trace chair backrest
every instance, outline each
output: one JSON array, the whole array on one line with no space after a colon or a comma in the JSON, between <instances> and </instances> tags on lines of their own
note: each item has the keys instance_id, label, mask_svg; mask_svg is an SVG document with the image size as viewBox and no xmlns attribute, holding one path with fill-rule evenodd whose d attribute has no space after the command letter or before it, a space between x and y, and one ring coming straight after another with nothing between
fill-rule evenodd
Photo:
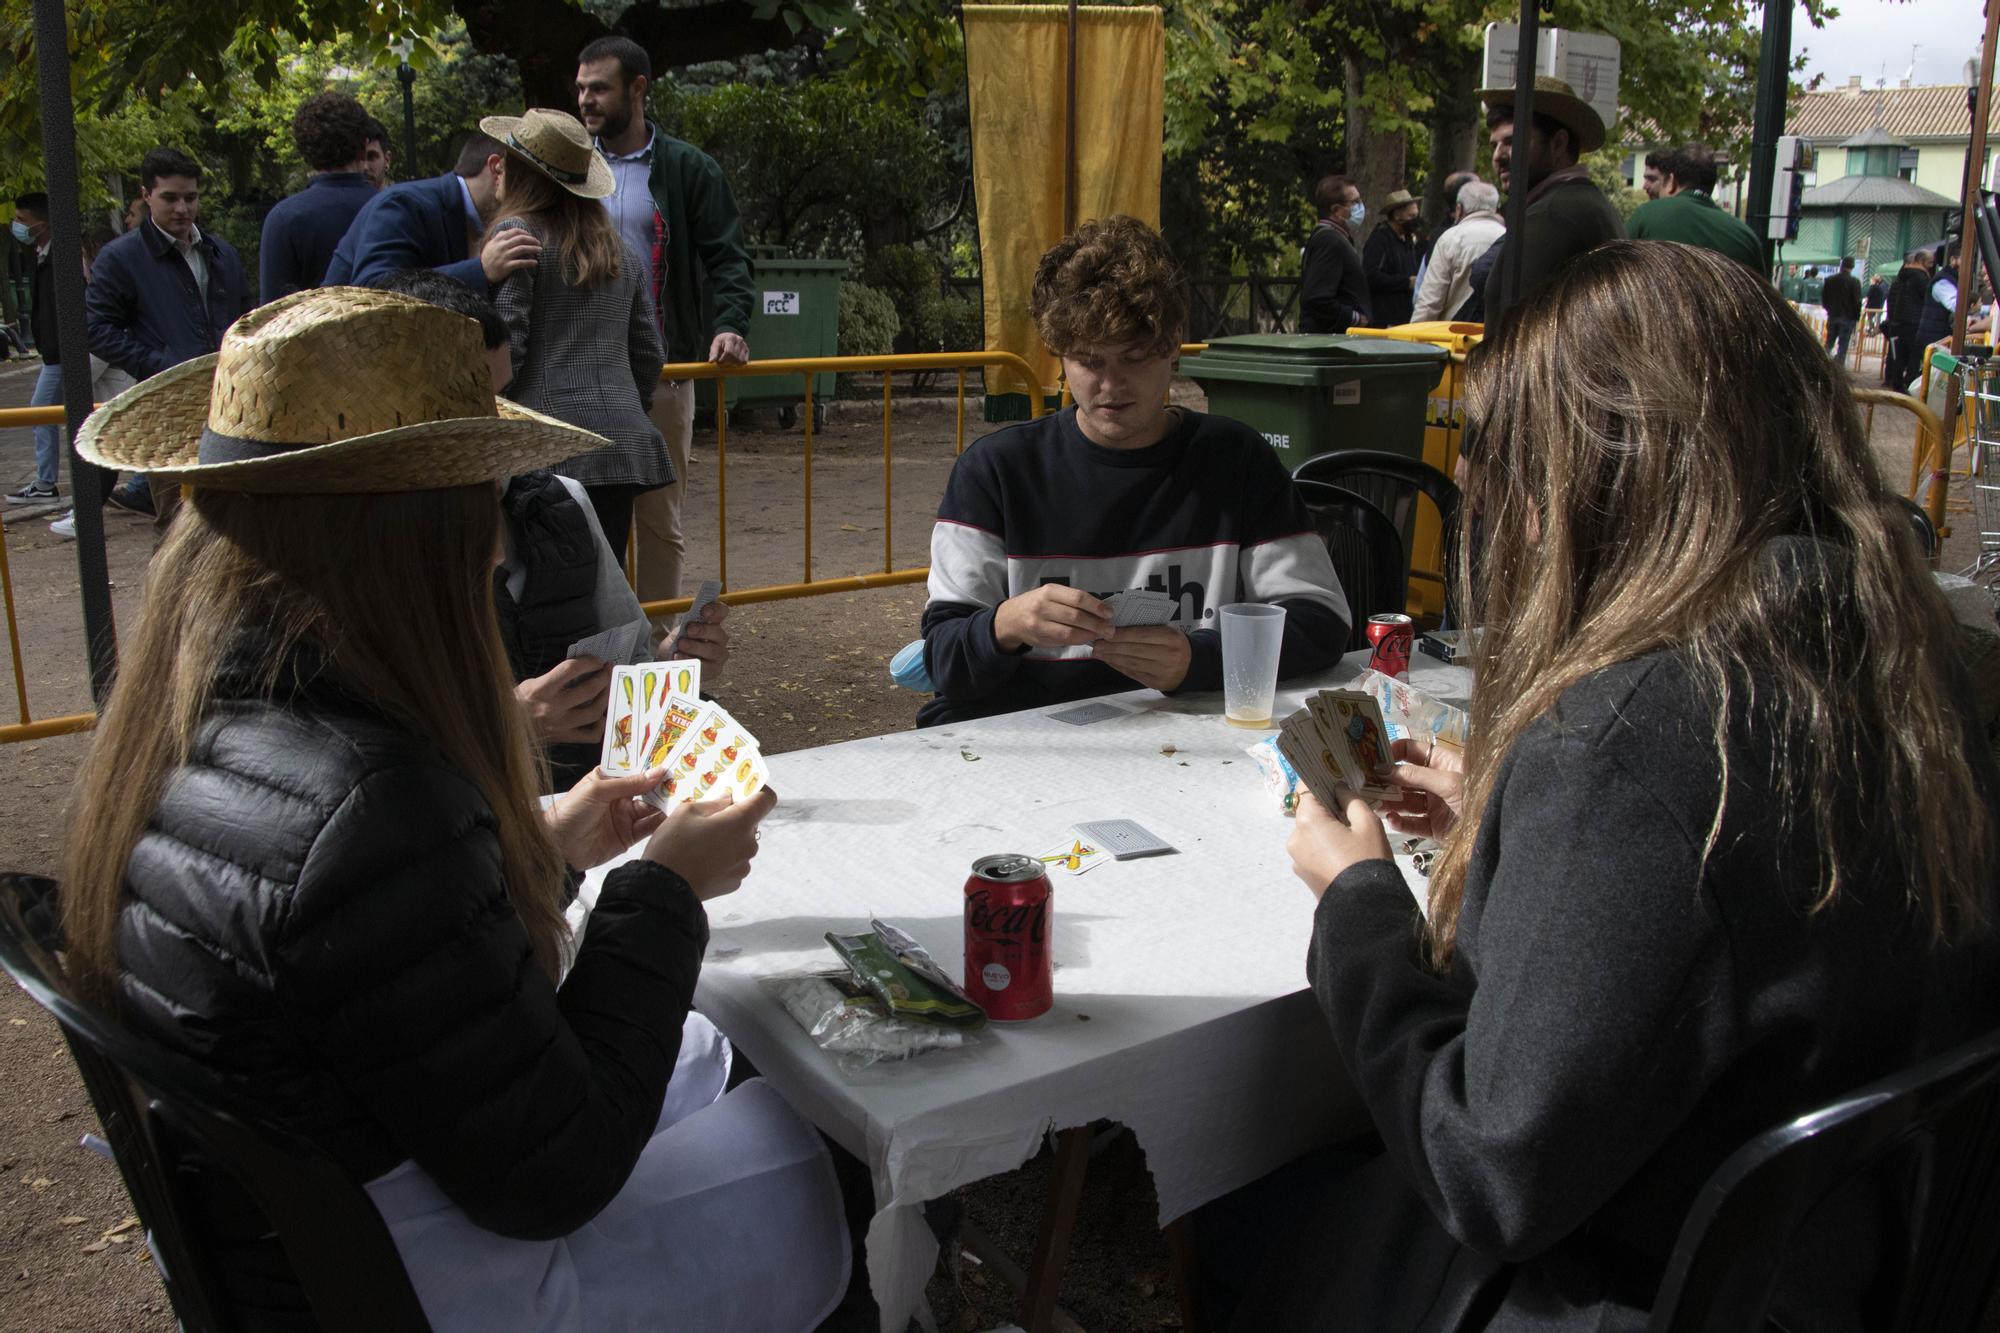
<instances>
[{"instance_id":1,"label":"chair backrest","mask_svg":"<svg viewBox=\"0 0 2000 1333\"><path fill-rule=\"evenodd\" d=\"M1451 612L1460 502L1460 490L1449 476L1419 459L1380 450L1352 449L1320 454L1299 464L1293 471L1294 481L1327 483L1340 486L1369 501L1393 521L1408 552L1413 542L1417 495L1425 496L1437 510L1442 538L1446 600L1445 628L1456 624ZM1404 610L1401 605L1380 610Z\"/></svg>"},{"instance_id":2,"label":"chair backrest","mask_svg":"<svg viewBox=\"0 0 2000 1333\"><path fill-rule=\"evenodd\" d=\"M1904 510L1919 542L1920 548L1927 559L1935 560L1939 553L1940 544L1937 530L1928 513L1923 507L1908 497L1899 495L1894 498Z\"/></svg>"},{"instance_id":3,"label":"chair backrest","mask_svg":"<svg viewBox=\"0 0 2000 1333\"><path fill-rule=\"evenodd\" d=\"M226 1173L268 1220L322 1329L426 1332L429 1327L391 1236L365 1190L317 1145L243 1107L239 1096L208 1068L125 1030L78 997L53 955L60 946L56 884L45 877L0 873L0 967L58 1020L138 1214L159 1257L161 1274L181 1327L191 1333L226 1333L241 1326L191 1192L201 1187L185 1165Z\"/></svg>"},{"instance_id":4,"label":"chair backrest","mask_svg":"<svg viewBox=\"0 0 2000 1333\"><path fill-rule=\"evenodd\" d=\"M1358 494L1327 483L1307 481L1295 483L1326 547L1350 609L1353 620L1347 651L1367 646L1365 629L1369 616L1386 612L1402 612L1407 602L1407 557L1405 545L1394 523L1376 506Z\"/></svg>"},{"instance_id":5,"label":"chair backrest","mask_svg":"<svg viewBox=\"0 0 2000 1333\"><path fill-rule=\"evenodd\" d=\"M1721 1165L1700 1192L1684 1224L1652 1311L1649 1333L1762 1333L1790 1238L1815 1206L1843 1185L1893 1167L1906 1204L1906 1244L1884 1260L1894 1266L1897 1333L1975 1333L1994 1288L2000 1257L2000 1029L1753 1139Z\"/></svg>"}]
</instances>

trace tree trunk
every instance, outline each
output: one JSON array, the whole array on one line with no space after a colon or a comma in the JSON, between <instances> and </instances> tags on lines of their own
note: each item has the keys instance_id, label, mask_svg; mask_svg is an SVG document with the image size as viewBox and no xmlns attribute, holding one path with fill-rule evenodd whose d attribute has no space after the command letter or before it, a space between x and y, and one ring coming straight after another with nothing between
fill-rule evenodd
<instances>
[{"instance_id":1,"label":"tree trunk","mask_svg":"<svg viewBox=\"0 0 2000 1333\"><path fill-rule=\"evenodd\" d=\"M1447 175L1462 170L1490 171L1490 159L1483 149L1481 108L1476 95L1480 66L1478 52L1462 51L1439 63L1441 80L1426 128L1429 136L1431 172L1424 194L1423 213L1432 236L1447 224L1443 187Z\"/></svg>"},{"instance_id":2,"label":"tree trunk","mask_svg":"<svg viewBox=\"0 0 2000 1333\"><path fill-rule=\"evenodd\" d=\"M1343 54L1345 101L1344 110L1347 175L1360 191L1371 221L1382 217L1384 199L1392 191L1406 186L1407 131L1379 131L1363 95L1363 68L1358 51Z\"/></svg>"}]
</instances>

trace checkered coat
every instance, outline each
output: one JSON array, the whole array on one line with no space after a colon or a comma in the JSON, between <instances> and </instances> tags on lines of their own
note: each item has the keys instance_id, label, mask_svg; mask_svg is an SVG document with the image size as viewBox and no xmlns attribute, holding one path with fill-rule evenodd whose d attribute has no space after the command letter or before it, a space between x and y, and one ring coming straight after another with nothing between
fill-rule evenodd
<instances>
[{"instance_id":1,"label":"checkered coat","mask_svg":"<svg viewBox=\"0 0 2000 1333\"><path fill-rule=\"evenodd\" d=\"M538 264L510 275L497 289L494 300L508 328L513 377L506 396L522 405L608 437L612 445L581 454L551 469L587 485L660 486L676 480L664 440L648 416L663 360L662 342L644 287L645 262L621 238L624 254L617 277L590 289L573 286L563 278L558 250L537 228L512 218L501 227L524 227L545 241Z\"/></svg>"}]
</instances>

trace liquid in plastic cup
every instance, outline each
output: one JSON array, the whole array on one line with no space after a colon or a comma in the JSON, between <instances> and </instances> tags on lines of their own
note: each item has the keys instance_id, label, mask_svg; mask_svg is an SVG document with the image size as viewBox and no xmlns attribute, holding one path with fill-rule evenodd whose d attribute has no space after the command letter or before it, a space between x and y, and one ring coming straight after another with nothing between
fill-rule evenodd
<instances>
[{"instance_id":1,"label":"liquid in plastic cup","mask_svg":"<svg viewBox=\"0 0 2000 1333\"><path fill-rule=\"evenodd\" d=\"M1230 725L1247 729L1271 729L1285 614L1285 608L1263 604L1241 603L1222 606L1219 612L1224 679L1225 719Z\"/></svg>"}]
</instances>

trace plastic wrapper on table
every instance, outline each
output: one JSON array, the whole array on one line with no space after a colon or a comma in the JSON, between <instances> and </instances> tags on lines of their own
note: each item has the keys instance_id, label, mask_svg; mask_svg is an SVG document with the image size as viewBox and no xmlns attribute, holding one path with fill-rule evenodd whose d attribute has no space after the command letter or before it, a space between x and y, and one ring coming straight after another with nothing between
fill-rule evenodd
<instances>
[{"instance_id":1,"label":"plastic wrapper on table","mask_svg":"<svg viewBox=\"0 0 2000 1333\"><path fill-rule=\"evenodd\" d=\"M1466 743L1469 721L1465 712L1408 683L1370 669L1364 669L1353 686L1363 691L1376 701L1392 740L1414 737L1425 740L1436 738L1461 747Z\"/></svg>"},{"instance_id":2,"label":"plastic wrapper on table","mask_svg":"<svg viewBox=\"0 0 2000 1333\"><path fill-rule=\"evenodd\" d=\"M758 985L779 1002L820 1048L836 1056L840 1068L851 1073L885 1060L907 1060L930 1050L956 1048L978 1043L979 1037L972 1031L911 1022L890 1016L880 1000L855 983L850 973L843 968L821 972L781 974L758 979Z\"/></svg>"},{"instance_id":3,"label":"plastic wrapper on table","mask_svg":"<svg viewBox=\"0 0 2000 1333\"><path fill-rule=\"evenodd\" d=\"M1261 740L1246 748L1245 753L1251 758L1262 777L1266 788L1277 800L1281 813L1289 817L1297 813L1298 795L1302 787L1297 772L1277 747L1275 736Z\"/></svg>"}]
</instances>

